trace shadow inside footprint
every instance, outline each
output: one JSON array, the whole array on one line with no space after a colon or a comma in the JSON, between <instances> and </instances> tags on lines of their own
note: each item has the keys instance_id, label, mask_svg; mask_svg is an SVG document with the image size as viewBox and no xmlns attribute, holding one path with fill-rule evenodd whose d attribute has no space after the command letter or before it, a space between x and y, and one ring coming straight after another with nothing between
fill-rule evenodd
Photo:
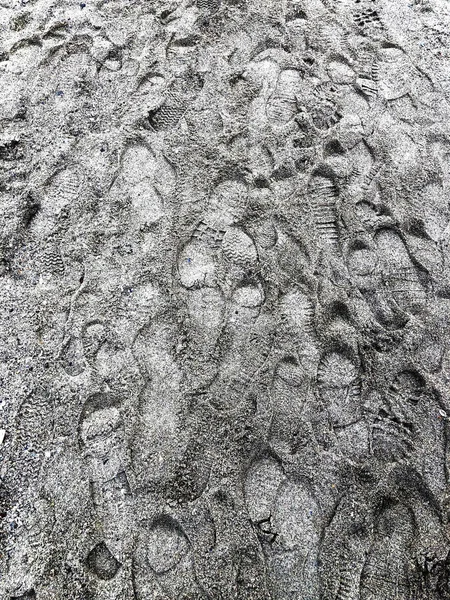
<instances>
[{"instance_id":1,"label":"shadow inside footprint","mask_svg":"<svg viewBox=\"0 0 450 600\"><path fill-rule=\"evenodd\" d=\"M65 372L71 377L75 377L81 374L85 370L82 344L78 339L71 337L64 345L60 358L61 364Z\"/></svg>"},{"instance_id":2,"label":"shadow inside footprint","mask_svg":"<svg viewBox=\"0 0 450 600\"><path fill-rule=\"evenodd\" d=\"M36 598L36 593L34 589L32 589L19 596L16 596L10 597L10 600L35 600Z\"/></svg>"},{"instance_id":3,"label":"shadow inside footprint","mask_svg":"<svg viewBox=\"0 0 450 600\"><path fill-rule=\"evenodd\" d=\"M86 563L90 571L92 571L99 579L108 580L114 578L121 566L121 564L112 554L104 542L99 542L89 553L87 557Z\"/></svg>"},{"instance_id":4,"label":"shadow inside footprint","mask_svg":"<svg viewBox=\"0 0 450 600\"><path fill-rule=\"evenodd\" d=\"M391 462L407 461L423 476L431 490L439 495L446 487L445 463L446 447L445 421L442 417L447 414L440 407L434 394L428 389L422 376L416 370L405 370L397 373L387 391L380 406L372 428L372 440L371 445L373 453L379 460Z\"/></svg>"}]
</instances>

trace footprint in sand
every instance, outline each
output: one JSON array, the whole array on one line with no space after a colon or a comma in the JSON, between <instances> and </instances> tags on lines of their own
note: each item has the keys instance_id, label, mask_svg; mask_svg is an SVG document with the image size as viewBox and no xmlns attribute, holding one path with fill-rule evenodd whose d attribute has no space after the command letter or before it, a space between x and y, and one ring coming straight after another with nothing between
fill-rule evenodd
<instances>
[{"instance_id":1,"label":"footprint in sand","mask_svg":"<svg viewBox=\"0 0 450 600\"><path fill-rule=\"evenodd\" d=\"M317 503L306 483L290 481L286 478L280 465L275 459L268 457L258 459L252 464L247 473L244 486L245 497L249 515L261 541L265 555L270 589L273 598L277 600L286 600L294 598L301 598L305 600L315 600L318 596L317 560L319 548L321 525L321 514Z\"/></svg>"}]
</instances>

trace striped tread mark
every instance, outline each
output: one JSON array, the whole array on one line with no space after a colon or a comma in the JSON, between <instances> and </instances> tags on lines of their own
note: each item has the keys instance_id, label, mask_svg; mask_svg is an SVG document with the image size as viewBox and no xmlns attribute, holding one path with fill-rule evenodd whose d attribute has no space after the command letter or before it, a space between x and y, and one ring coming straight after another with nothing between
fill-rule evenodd
<instances>
[{"instance_id":1,"label":"striped tread mark","mask_svg":"<svg viewBox=\"0 0 450 600\"><path fill-rule=\"evenodd\" d=\"M78 199L81 182L80 178L77 172L71 169L64 170L55 175L50 185L50 197L61 201L65 204L70 204Z\"/></svg>"},{"instance_id":2,"label":"striped tread mark","mask_svg":"<svg viewBox=\"0 0 450 600\"><path fill-rule=\"evenodd\" d=\"M290 120L295 113L294 107L294 100L286 94L279 93L277 96L271 98L269 102L268 107L269 118L276 123L277 121L281 121L281 122Z\"/></svg>"},{"instance_id":3,"label":"striped tread mark","mask_svg":"<svg viewBox=\"0 0 450 600\"><path fill-rule=\"evenodd\" d=\"M407 427L408 424L404 423L383 409L381 409L374 423L372 433L372 445L374 449L374 454L381 454L386 456L386 451L389 458L403 458L409 455L413 451L414 447L411 436L411 432Z\"/></svg>"},{"instance_id":4,"label":"striped tread mark","mask_svg":"<svg viewBox=\"0 0 450 600\"><path fill-rule=\"evenodd\" d=\"M380 172L381 170L381 166L376 164L370 168L369 172L364 178L362 185L362 189L363 193L367 192L371 184L375 179Z\"/></svg>"},{"instance_id":5,"label":"striped tread mark","mask_svg":"<svg viewBox=\"0 0 450 600\"><path fill-rule=\"evenodd\" d=\"M296 90L300 81L300 77L297 71L288 69L281 72L278 78L275 89L268 101L266 108L266 113L269 120L273 125L280 125L285 124L291 120L295 115L297 111Z\"/></svg>"},{"instance_id":6,"label":"striped tread mark","mask_svg":"<svg viewBox=\"0 0 450 600\"><path fill-rule=\"evenodd\" d=\"M105 402L101 395L94 395L93 400L89 399L86 401L80 421L79 430L79 443L82 448L86 449L90 457L109 456L118 450L117 446L117 440L123 438L123 422L121 413L117 404L106 405L106 403L96 405L100 396L100 402ZM113 473L113 477L117 476L121 469L119 469ZM110 466L117 467L112 459ZM111 444L112 440L116 442L113 447ZM108 464L103 461L103 465ZM95 471L96 466L92 467ZM95 460L93 465L96 465Z\"/></svg>"},{"instance_id":7,"label":"striped tread mark","mask_svg":"<svg viewBox=\"0 0 450 600\"><path fill-rule=\"evenodd\" d=\"M169 94L166 97L161 107L149 113L149 122L155 131L165 131L174 128L179 122L187 110L187 106L184 100L176 94Z\"/></svg>"},{"instance_id":8,"label":"striped tread mark","mask_svg":"<svg viewBox=\"0 0 450 600\"><path fill-rule=\"evenodd\" d=\"M65 267L61 252L58 246L52 246L45 250L42 256L42 262L44 273L53 275L63 276L65 271Z\"/></svg>"},{"instance_id":9,"label":"striped tread mark","mask_svg":"<svg viewBox=\"0 0 450 600\"><path fill-rule=\"evenodd\" d=\"M336 201L338 196L338 192L336 187L331 180L321 178L322 182L317 180L310 185L309 194L311 199L312 209L317 228L320 235L327 243L333 246L337 246L338 242L338 234L336 214Z\"/></svg>"},{"instance_id":10,"label":"striped tread mark","mask_svg":"<svg viewBox=\"0 0 450 600\"><path fill-rule=\"evenodd\" d=\"M264 221L255 233L255 237L258 244L261 248L267 249L273 247L277 242L278 237L276 227L269 221Z\"/></svg>"},{"instance_id":11,"label":"striped tread mark","mask_svg":"<svg viewBox=\"0 0 450 600\"><path fill-rule=\"evenodd\" d=\"M360 82L360 86L363 93L371 99L376 99L378 96L378 84L374 81L370 79L361 79Z\"/></svg>"},{"instance_id":12,"label":"striped tread mark","mask_svg":"<svg viewBox=\"0 0 450 600\"><path fill-rule=\"evenodd\" d=\"M378 83L380 79L380 68L378 63L377 62L373 62L371 66L371 77L374 82Z\"/></svg>"},{"instance_id":13,"label":"striped tread mark","mask_svg":"<svg viewBox=\"0 0 450 600\"><path fill-rule=\"evenodd\" d=\"M390 290L396 301L402 304L407 304L415 301L424 302L426 298L424 291L418 280L416 271L414 266L399 266L395 272L388 273L383 276L383 280L385 284Z\"/></svg>"},{"instance_id":14,"label":"striped tread mark","mask_svg":"<svg viewBox=\"0 0 450 600\"><path fill-rule=\"evenodd\" d=\"M275 377L274 384L276 384L278 380L282 380L286 384L291 387L297 387L301 386L304 380L304 372L298 364L296 360L291 359L291 357L286 357L278 362L275 372Z\"/></svg>"},{"instance_id":15,"label":"striped tread mark","mask_svg":"<svg viewBox=\"0 0 450 600\"><path fill-rule=\"evenodd\" d=\"M229 228L225 234L222 243L223 254L230 260L240 265L246 265L256 263L258 259L257 251L252 239L243 231L237 228Z\"/></svg>"},{"instance_id":16,"label":"striped tread mark","mask_svg":"<svg viewBox=\"0 0 450 600\"><path fill-rule=\"evenodd\" d=\"M361 176L362 174L362 167L359 165L354 165L352 169L351 176L355 178L357 178Z\"/></svg>"},{"instance_id":17,"label":"striped tread mark","mask_svg":"<svg viewBox=\"0 0 450 600\"><path fill-rule=\"evenodd\" d=\"M218 10L220 6L220 0L197 0L197 8L202 11L209 12L214 12Z\"/></svg>"},{"instance_id":18,"label":"striped tread mark","mask_svg":"<svg viewBox=\"0 0 450 600\"><path fill-rule=\"evenodd\" d=\"M71 200L75 200L77 198L80 186L80 180L78 176L74 173L68 173L66 177L62 186L61 193L64 197Z\"/></svg>"},{"instance_id":19,"label":"striped tread mark","mask_svg":"<svg viewBox=\"0 0 450 600\"><path fill-rule=\"evenodd\" d=\"M100 322L95 322L87 325L84 329L82 336L82 345L85 352L88 357L93 358L96 354L100 348L102 344L106 341L106 332L104 327Z\"/></svg>"},{"instance_id":20,"label":"striped tread mark","mask_svg":"<svg viewBox=\"0 0 450 600\"><path fill-rule=\"evenodd\" d=\"M380 78L380 64L378 61L374 60L371 54L366 53L362 53L362 54L358 62L358 69L359 77L366 79L370 79L375 82L379 82Z\"/></svg>"},{"instance_id":21,"label":"striped tread mark","mask_svg":"<svg viewBox=\"0 0 450 600\"><path fill-rule=\"evenodd\" d=\"M347 571L341 570L339 580L339 586L337 594L335 600L351 600L352 592L352 575Z\"/></svg>"},{"instance_id":22,"label":"striped tread mark","mask_svg":"<svg viewBox=\"0 0 450 600\"><path fill-rule=\"evenodd\" d=\"M41 468L41 464L47 444L46 443L46 433L48 430L48 423L50 416L51 404L40 397L36 396L25 401L19 409L16 420L15 443L15 458L16 466L21 474L25 477L29 486L38 476Z\"/></svg>"},{"instance_id":23,"label":"striped tread mark","mask_svg":"<svg viewBox=\"0 0 450 600\"><path fill-rule=\"evenodd\" d=\"M218 230L208 225L203 221L201 221L195 230L192 237L209 245L215 248L219 248L221 244L225 234L225 230Z\"/></svg>"},{"instance_id":24,"label":"striped tread mark","mask_svg":"<svg viewBox=\"0 0 450 600\"><path fill-rule=\"evenodd\" d=\"M366 9L362 11L354 14L354 19L357 25L361 27L367 26L372 24L381 25L381 22L377 11L373 9Z\"/></svg>"},{"instance_id":25,"label":"striped tread mark","mask_svg":"<svg viewBox=\"0 0 450 600\"><path fill-rule=\"evenodd\" d=\"M384 263L383 273L382 278L387 292L391 294L395 300L403 310L414 310L426 301L426 294L419 279L417 271L409 256L407 249L402 239L395 231L386 229L377 232L375 239L379 253Z\"/></svg>"},{"instance_id":26,"label":"striped tread mark","mask_svg":"<svg viewBox=\"0 0 450 600\"><path fill-rule=\"evenodd\" d=\"M291 330L295 340L299 336L299 342L303 339L304 332L311 334L315 334L314 324L315 308L313 303L309 297L299 291L293 291L284 295L280 302L281 319L290 331Z\"/></svg>"}]
</instances>

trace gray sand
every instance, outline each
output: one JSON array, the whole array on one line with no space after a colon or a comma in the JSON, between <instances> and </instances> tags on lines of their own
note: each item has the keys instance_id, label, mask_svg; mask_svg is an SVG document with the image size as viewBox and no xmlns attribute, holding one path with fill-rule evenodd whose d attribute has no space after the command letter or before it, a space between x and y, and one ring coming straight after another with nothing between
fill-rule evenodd
<instances>
[{"instance_id":1,"label":"gray sand","mask_svg":"<svg viewBox=\"0 0 450 600\"><path fill-rule=\"evenodd\" d=\"M0 1L0 600L449 600L450 561L447 439L450 414L450 3L442 0L137 0L4 0Z\"/></svg>"}]
</instances>

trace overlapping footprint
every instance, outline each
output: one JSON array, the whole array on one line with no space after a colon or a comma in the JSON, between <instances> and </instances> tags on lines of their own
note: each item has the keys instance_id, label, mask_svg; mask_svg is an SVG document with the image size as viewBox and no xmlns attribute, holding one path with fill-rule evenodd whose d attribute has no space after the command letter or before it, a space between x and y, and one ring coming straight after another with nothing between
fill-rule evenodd
<instances>
[{"instance_id":1,"label":"overlapping footprint","mask_svg":"<svg viewBox=\"0 0 450 600\"><path fill-rule=\"evenodd\" d=\"M407 600L420 597L417 582L417 574L412 545L415 534L415 520L412 511L404 505L398 504L383 507L376 519L374 535L367 559L361 574L360 587L360 600Z\"/></svg>"},{"instance_id":2,"label":"overlapping footprint","mask_svg":"<svg viewBox=\"0 0 450 600\"><path fill-rule=\"evenodd\" d=\"M95 508L101 523L105 540L96 545L90 552L87 558L88 567L102 580L112 579L118 571L126 551L124 544L129 517L129 505L132 496L127 473L129 462L125 429L121 409L120 399L110 394L98 393L89 397L83 407L79 424L79 444L86 468L86 473L89 480L91 494Z\"/></svg>"},{"instance_id":3,"label":"overlapping footprint","mask_svg":"<svg viewBox=\"0 0 450 600\"><path fill-rule=\"evenodd\" d=\"M220 376L217 387L213 388L213 405L220 409L234 409L244 400L246 394L255 382L254 377L263 366L270 352L271 344L271 335L264 318L260 317L261 309L265 297L263 288L258 281L244 280L233 290L229 302L228 319L224 329L223 337L228 343L222 359ZM224 385L224 392L220 391Z\"/></svg>"},{"instance_id":4,"label":"overlapping footprint","mask_svg":"<svg viewBox=\"0 0 450 600\"><path fill-rule=\"evenodd\" d=\"M160 597L171 600L180 599L201 598L205 597L196 579L191 543L179 522L174 518L165 514L160 514L149 523L142 524L138 533L133 563L133 577L136 600L146 600L151 597ZM160 590L161 595L157 596L156 588Z\"/></svg>"},{"instance_id":5,"label":"overlapping footprint","mask_svg":"<svg viewBox=\"0 0 450 600\"><path fill-rule=\"evenodd\" d=\"M134 343L133 352L147 382L141 392L135 416L135 429L131 446L134 467L138 485L145 486L166 480L172 474L177 462L182 456L185 449L185 442L178 427L183 410L182 397L180 386L182 376L181 371L173 356L173 349L176 343L177 331L170 318L163 315L141 330Z\"/></svg>"},{"instance_id":6,"label":"overlapping footprint","mask_svg":"<svg viewBox=\"0 0 450 600\"><path fill-rule=\"evenodd\" d=\"M183 245L178 254L177 264L180 283L182 287L189 319L189 352L199 355L195 365L201 381L196 383L206 383L215 373L211 360L223 322L226 302L218 281L218 272L223 266L222 254L242 262L241 255L236 256L236 251L242 243L243 232L231 226L241 213L246 190L244 185L233 181L224 181L216 186L209 200L208 206L202 220L197 225L190 239ZM249 243L244 243L244 258L248 251Z\"/></svg>"},{"instance_id":7,"label":"overlapping footprint","mask_svg":"<svg viewBox=\"0 0 450 600\"><path fill-rule=\"evenodd\" d=\"M248 513L260 539L265 556L272 597L277 600L286 600L294 598L301 598L305 600L315 600L318 596L318 581L317 564L321 527L321 516L319 506L306 482L288 480L279 462L271 456L257 458L250 467L246 475L244 490Z\"/></svg>"},{"instance_id":8,"label":"overlapping footprint","mask_svg":"<svg viewBox=\"0 0 450 600\"><path fill-rule=\"evenodd\" d=\"M428 388L422 376L414 370L409 369L398 372L393 379L382 401L372 428L371 446L373 454L381 460L388 463L401 462L413 466L424 479L431 490L439 496L446 489L445 462L445 422L443 418L446 414L439 406ZM430 455L430 448L434 449Z\"/></svg>"},{"instance_id":9,"label":"overlapping footprint","mask_svg":"<svg viewBox=\"0 0 450 600\"><path fill-rule=\"evenodd\" d=\"M405 325L410 315L419 313L424 308L427 298L426 290L419 276L419 272L411 260L405 245L399 234L392 229L386 228L378 230L374 237L374 248L363 242L356 242L351 249L348 256L348 265L349 271L358 287L378 320L384 327L396 329Z\"/></svg>"}]
</instances>

